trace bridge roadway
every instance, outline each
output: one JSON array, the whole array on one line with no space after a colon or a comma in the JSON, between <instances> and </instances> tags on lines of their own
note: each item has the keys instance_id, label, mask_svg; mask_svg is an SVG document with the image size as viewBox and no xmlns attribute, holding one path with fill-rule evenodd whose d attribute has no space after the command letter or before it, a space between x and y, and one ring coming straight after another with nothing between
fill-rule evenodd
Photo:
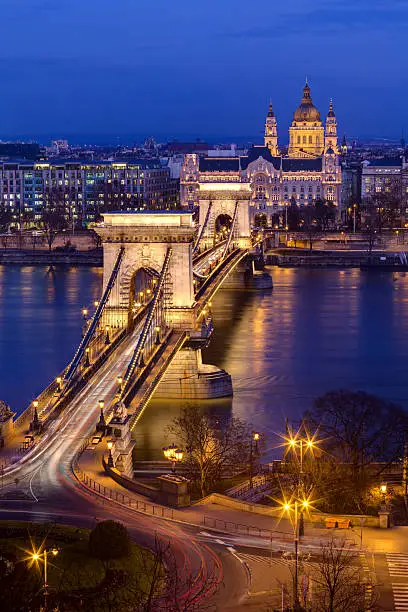
<instances>
[{"instance_id":1,"label":"bridge roadway","mask_svg":"<svg viewBox=\"0 0 408 612\"><path fill-rule=\"evenodd\" d=\"M128 527L134 539L142 545L153 548L155 535L159 535L170 542L178 564L184 576L191 576L180 586L187 591L179 594L180 599L198 594L203 600L215 597L217 609L222 610L234 605L242 598L246 577L243 567L217 542L208 543L199 540L199 527L165 521L128 510L111 502L101 502L90 495L76 480L72 472L72 462L81 444L92 432L99 417L98 399L104 399L106 405L113 400L117 390L116 376L122 375L130 359L142 328L142 321L130 336L126 337L56 421L50 425L48 430L36 447L31 451L14 467L9 470L4 478L3 499L9 491L12 498L15 488L14 479L19 478L18 488L26 492L27 500L3 501L0 506L0 518L6 519L64 523L92 527L96 521L110 518L123 521ZM215 583L222 583L225 588L220 588L215 595Z\"/></svg>"}]
</instances>

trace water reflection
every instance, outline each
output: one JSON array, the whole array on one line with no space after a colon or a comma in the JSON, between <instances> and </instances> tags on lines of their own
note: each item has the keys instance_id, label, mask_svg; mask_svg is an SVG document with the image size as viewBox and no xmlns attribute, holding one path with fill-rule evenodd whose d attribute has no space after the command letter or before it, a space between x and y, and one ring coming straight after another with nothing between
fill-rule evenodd
<instances>
[{"instance_id":1,"label":"water reflection","mask_svg":"<svg viewBox=\"0 0 408 612\"><path fill-rule=\"evenodd\" d=\"M255 428L272 436L283 429L285 417L296 421L317 395L336 388L360 389L377 394L408 407L406 372L408 360L408 274L362 272L355 270L310 270L273 268L274 290L265 294L222 290L213 301L214 335L210 345L203 353L203 360L226 369L233 377L234 399L197 403L201 408L215 413L220 419L238 416L252 423ZM80 338L82 321L81 308L99 298L102 281L102 269L0 266L0 399L4 399L20 411L56 374L69 361ZM152 401L136 428L138 454L151 458L161 458L161 447L173 441L167 433L167 427L183 406L192 404L174 401Z\"/></svg>"},{"instance_id":2,"label":"water reflection","mask_svg":"<svg viewBox=\"0 0 408 612\"><path fill-rule=\"evenodd\" d=\"M83 303L88 303L100 296L101 286L101 271L96 268L82 268L60 267L53 269L48 267L14 266L0 266L0 398L6 401L19 413L28 404L72 358L73 352L80 339L82 319L81 308Z\"/></svg>"}]
</instances>

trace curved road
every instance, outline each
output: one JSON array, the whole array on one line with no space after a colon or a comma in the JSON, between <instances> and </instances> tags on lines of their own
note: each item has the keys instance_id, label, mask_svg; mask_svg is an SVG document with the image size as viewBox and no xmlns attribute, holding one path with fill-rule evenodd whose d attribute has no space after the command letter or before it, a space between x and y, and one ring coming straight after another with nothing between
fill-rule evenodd
<instances>
[{"instance_id":1,"label":"curved road","mask_svg":"<svg viewBox=\"0 0 408 612\"><path fill-rule=\"evenodd\" d=\"M141 514L93 496L76 481L71 468L72 461L82 443L93 431L99 416L98 400L103 399L108 407L117 392L117 377L122 376L130 359L141 330L141 324L119 346L57 420L51 423L42 439L18 464L8 470L4 477L4 488L0 508L0 518L46 522L55 522L87 527L92 527L96 521L111 518L122 521L129 529L134 540L143 546L154 548L155 536L160 537L171 544L180 574L184 578L180 581L178 599L184 601L194 598L210 600L216 609L224 610L239 603L245 595L247 587L247 575L243 566L227 549L223 543L200 541L200 530L196 527L172 522ZM15 489L14 478L19 478L18 487L26 492L27 500L6 500L7 494Z\"/></svg>"}]
</instances>

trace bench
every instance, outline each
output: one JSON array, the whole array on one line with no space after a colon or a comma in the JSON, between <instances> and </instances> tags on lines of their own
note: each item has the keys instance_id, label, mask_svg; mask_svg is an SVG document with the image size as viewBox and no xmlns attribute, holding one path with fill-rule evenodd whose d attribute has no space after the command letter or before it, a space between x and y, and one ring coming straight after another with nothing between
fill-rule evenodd
<instances>
[{"instance_id":1,"label":"bench","mask_svg":"<svg viewBox=\"0 0 408 612\"><path fill-rule=\"evenodd\" d=\"M351 521L348 519L338 519L334 518L330 517L332 518L326 518L325 520L325 524L326 528L332 528L347 529L351 526Z\"/></svg>"}]
</instances>

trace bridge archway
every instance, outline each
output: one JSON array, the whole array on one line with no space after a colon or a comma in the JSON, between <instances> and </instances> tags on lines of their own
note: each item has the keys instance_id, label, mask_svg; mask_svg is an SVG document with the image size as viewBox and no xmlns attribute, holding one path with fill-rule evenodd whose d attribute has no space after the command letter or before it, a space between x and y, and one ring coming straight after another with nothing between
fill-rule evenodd
<instances>
[{"instance_id":1,"label":"bridge archway","mask_svg":"<svg viewBox=\"0 0 408 612\"><path fill-rule=\"evenodd\" d=\"M122 328L128 326L131 298L134 301L136 291L144 291L136 287L147 282L146 289L152 289L154 278L159 276L169 249L172 249L166 281L166 299L167 317L173 326L179 324L183 326L184 319L190 325L191 311L194 301L192 256L192 246L195 230L191 213L176 211L172 212L152 211L150 213L138 212L124 213L105 213L104 218L104 225L95 229L102 239L104 254L104 289L109 281L120 247L124 247L124 254L115 289L112 291L107 307L107 312L111 313L112 320L120 320ZM150 274L152 278L151 286L148 285L147 278Z\"/></svg>"},{"instance_id":2,"label":"bridge archway","mask_svg":"<svg viewBox=\"0 0 408 612\"><path fill-rule=\"evenodd\" d=\"M223 189L224 185L215 184L204 185L199 194L199 223L200 229L204 228L201 238L201 242L203 246L212 246L217 229L217 219L222 218L230 218L231 220L235 218L233 238L235 243L242 248L249 248L251 244L249 204L251 196L251 192L248 185L240 183L236 185L237 189L232 189L230 184L227 189Z\"/></svg>"}]
</instances>

